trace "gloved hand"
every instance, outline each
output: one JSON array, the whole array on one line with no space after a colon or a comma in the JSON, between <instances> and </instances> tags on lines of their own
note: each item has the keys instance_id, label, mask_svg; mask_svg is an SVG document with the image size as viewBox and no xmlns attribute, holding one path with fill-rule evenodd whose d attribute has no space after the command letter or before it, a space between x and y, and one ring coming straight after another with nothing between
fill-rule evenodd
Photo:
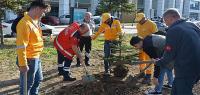
<instances>
[{"instance_id":1,"label":"gloved hand","mask_svg":"<svg viewBox=\"0 0 200 95\"><path fill-rule=\"evenodd\" d=\"M97 39L96 38L95 35L92 35L91 38L93 40Z\"/></svg>"}]
</instances>

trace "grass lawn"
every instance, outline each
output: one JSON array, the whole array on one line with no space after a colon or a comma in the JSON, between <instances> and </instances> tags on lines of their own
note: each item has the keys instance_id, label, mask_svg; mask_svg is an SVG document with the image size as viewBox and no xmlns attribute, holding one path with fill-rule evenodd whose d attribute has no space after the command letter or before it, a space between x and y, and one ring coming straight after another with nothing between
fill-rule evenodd
<instances>
[{"instance_id":1,"label":"grass lawn","mask_svg":"<svg viewBox=\"0 0 200 95\"><path fill-rule=\"evenodd\" d=\"M9 70L15 70L17 69L15 64L16 62L16 42L15 38L5 38L4 41L5 45L4 46L0 48L0 70L1 72ZM53 46L53 41L45 41L44 44L45 42L45 47L43 51L41 57L43 65L44 64L56 64L57 58L57 53ZM96 50L100 51L104 50L103 49L104 38L101 36L100 35L97 39L92 42L92 52L93 54ZM131 35L125 35L123 39L123 43L122 47L126 49L131 49L133 48L129 45L129 41L131 37Z\"/></svg>"}]
</instances>

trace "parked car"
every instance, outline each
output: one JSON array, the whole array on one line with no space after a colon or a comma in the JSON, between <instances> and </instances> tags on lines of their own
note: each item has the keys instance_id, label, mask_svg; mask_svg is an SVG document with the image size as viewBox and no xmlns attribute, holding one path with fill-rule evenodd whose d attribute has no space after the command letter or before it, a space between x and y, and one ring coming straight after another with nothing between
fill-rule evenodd
<instances>
[{"instance_id":1,"label":"parked car","mask_svg":"<svg viewBox=\"0 0 200 95\"><path fill-rule=\"evenodd\" d=\"M1 26L3 33L4 36L9 35L11 36L12 35L12 31L11 28L12 22L8 21L7 22L3 22L2 21Z\"/></svg>"},{"instance_id":2,"label":"parked car","mask_svg":"<svg viewBox=\"0 0 200 95\"><path fill-rule=\"evenodd\" d=\"M3 35L6 36L16 36L16 34L13 34L12 30L11 29L12 21L14 20L10 21L12 20L6 22L2 22L2 23L1 27L3 31ZM44 36L47 35L52 34L53 30L55 30L55 28L53 26L44 24L42 23L40 23L41 28Z\"/></svg>"},{"instance_id":3,"label":"parked car","mask_svg":"<svg viewBox=\"0 0 200 95\"><path fill-rule=\"evenodd\" d=\"M42 23L55 26L60 24L60 21L58 17L52 16L44 16L46 17L42 17L41 21Z\"/></svg>"},{"instance_id":4,"label":"parked car","mask_svg":"<svg viewBox=\"0 0 200 95\"><path fill-rule=\"evenodd\" d=\"M158 30L157 34L156 32L155 34L166 35L166 30L167 26L162 22L158 21L153 21L156 23Z\"/></svg>"},{"instance_id":5,"label":"parked car","mask_svg":"<svg viewBox=\"0 0 200 95\"><path fill-rule=\"evenodd\" d=\"M94 16L90 18L94 21L95 25L95 32L98 31L99 26L100 28L101 21L101 17L99 16Z\"/></svg>"},{"instance_id":6,"label":"parked car","mask_svg":"<svg viewBox=\"0 0 200 95\"><path fill-rule=\"evenodd\" d=\"M158 21L154 21L156 24L159 32L160 31L166 31L164 30L168 27L163 23Z\"/></svg>"},{"instance_id":7,"label":"parked car","mask_svg":"<svg viewBox=\"0 0 200 95\"><path fill-rule=\"evenodd\" d=\"M40 28L41 26L43 36L51 35L53 32L54 29L55 31L55 27L53 26L41 23L40 24Z\"/></svg>"},{"instance_id":8,"label":"parked car","mask_svg":"<svg viewBox=\"0 0 200 95\"><path fill-rule=\"evenodd\" d=\"M70 22L70 17L72 16L68 15L61 15L59 18L61 24L69 24Z\"/></svg>"}]
</instances>

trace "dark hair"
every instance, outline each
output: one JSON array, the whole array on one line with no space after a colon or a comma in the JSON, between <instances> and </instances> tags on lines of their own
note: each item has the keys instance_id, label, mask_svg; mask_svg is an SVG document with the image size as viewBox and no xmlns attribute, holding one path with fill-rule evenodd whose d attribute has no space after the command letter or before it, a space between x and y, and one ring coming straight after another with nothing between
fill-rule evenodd
<instances>
[{"instance_id":1,"label":"dark hair","mask_svg":"<svg viewBox=\"0 0 200 95\"><path fill-rule=\"evenodd\" d=\"M138 36L133 36L130 41L130 45L132 45L133 46L143 40L142 39L142 38Z\"/></svg>"},{"instance_id":2,"label":"dark hair","mask_svg":"<svg viewBox=\"0 0 200 95\"><path fill-rule=\"evenodd\" d=\"M88 27L88 24L86 23L82 23L80 26L80 28L84 28Z\"/></svg>"},{"instance_id":3,"label":"dark hair","mask_svg":"<svg viewBox=\"0 0 200 95\"><path fill-rule=\"evenodd\" d=\"M36 8L34 7L39 7L44 9L48 7L49 5L45 3L43 2L45 1L41 1L37 0L39 1L33 1L30 5L29 9Z\"/></svg>"}]
</instances>

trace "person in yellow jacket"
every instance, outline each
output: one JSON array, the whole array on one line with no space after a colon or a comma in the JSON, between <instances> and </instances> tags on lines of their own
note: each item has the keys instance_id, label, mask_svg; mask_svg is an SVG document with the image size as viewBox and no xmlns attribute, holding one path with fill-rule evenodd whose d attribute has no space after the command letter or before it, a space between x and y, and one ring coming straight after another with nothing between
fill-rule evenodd
<instances>
[{"instance_id":1,"label":"person in yellow jacket","mask_svg":"<svg viewBox=\"0 0 200 95\"><path fill-rule=\"evenodd\" d=\"M137 13L136 15L135 22L137 22L136 28L137 30L137 35L141 37L142 37L143 40L146 36L147 36L158 31L156 24L152 21L146 18L144 13ZM142 82L149 84L150 84L151 80L151 77L153 66L150 66L145 72L142 77L144 77L144 81ZM150 60L149 56L142 50L141 51L140 49L139 58L141 61ZM141 64L140 67L140 71L144 69L145 68L147 64Z\"/></svg>"},{"instance_id":2,"label":"person in yellow jacket","mask_svg":"<svg viewBox=\"0 0 200 95\"><path fill-rule=\"evenodd\" d=\"M107 59L111 54L111 50L110 43L111 45L114 41L115 43L117 39L118 41L118 39L122 34L122 30L121 26L120 21L115 19L111 17L110 13L103 13L102 16L102 22L98 30L99 31L95 33L92 37L93 40L102 33L104 33L105 42L104 43L104 64L105 74L109 74L110 73L109 69L110 71L110 64L108 60Z\"/></svg>"},{"instance_id":3,"label":"person in yellow jacket","mask_svg":"<svg viewBox=\"0 0 200 95\"><path fill-rule=\"evenodd\" d=\"M17 32L16 44L17 46L17 62L16 62L19 68L20 74L20 95L38 95L39 87L40 84L43 78L41 65L40 56L43 49L43 42L42 35L42 31L38 23L39 23L40 17L46 12L46 8L49 6L43 2L39 1L33 1L30 5L30 9L18 23L16 28ZM27 82L27 91L24 91L24 82ZM27 78L27 81L24 79ZM27 75L27 76L24 75L28 74Z\"/></svg>"}]
</instances>

